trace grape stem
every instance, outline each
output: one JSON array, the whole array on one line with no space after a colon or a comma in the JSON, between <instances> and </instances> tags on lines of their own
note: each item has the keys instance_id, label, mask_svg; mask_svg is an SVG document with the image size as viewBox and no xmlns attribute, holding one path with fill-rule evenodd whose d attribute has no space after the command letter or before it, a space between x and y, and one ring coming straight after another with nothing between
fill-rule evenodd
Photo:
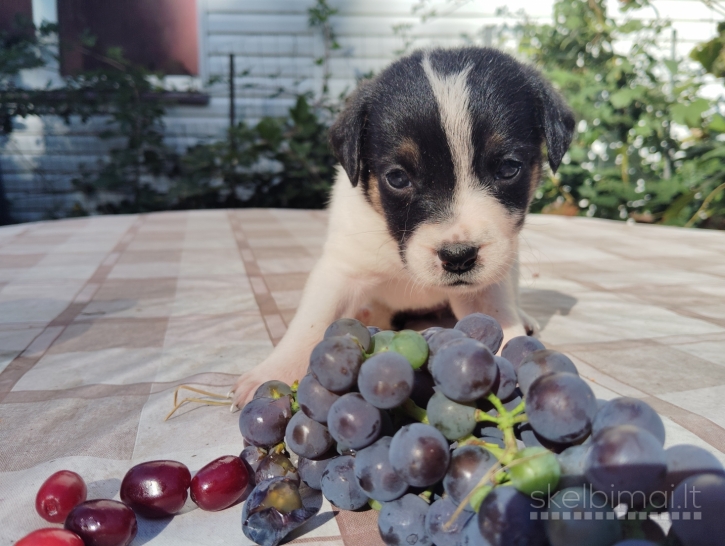
<instances>
[{"instance_id":1,"label":"grape stem","mask_svg":"<svg viewBox=\"0 0 725 546\"><path fill-rule=\"evenodd\" d=\"M418 496L423 499L426 503L430 504L430 500L432 496L433 492L433 491L429 489L420 493Z\"/></svg>"},{"instance_id":2,"label":"grape stem","mask_svg":"<svg viewBox=\"0 0 725 546\"><path fill-rule=\"evenodd\" d=\"M382 503L371 498L368 500L368 504L373 510L380 511L382 508Z\"/></svg>"},{"instance_id":3,"label":"grape stem","mask_svg":"<svg viewBox=\"0 0 725 546\"><path fill-rule=\"evenodd\" d=\"M406 414L420 422L425 424L429 424L426 410L416 405L411 399L407 399L400 407Z\"/></svg>"},{"instance_id":4,"label":"grape stem","mask_svg":"<svg viewBox=\"0 0 725 546\"><path fill-rule=\"evenodd\" d=\"M501 460L491 467L472 490L462 500L457 508L448 520L442 526L444 530L448 530L453 523L460 515L480 489L486 487L492 490L491 485L496 485L499 479L498 476L499 471L504 472L512 467L529 461L547 454L547 452L543 451L542 452L512 460L505 465L502 465ZM485 498L484 494L480 499L479 505Z\"/></svg>"},{"instance_id":5,"label":"grape stem","mask_svg":"<svg viewBox=\"0 0 725 546\"><path fill-rule=\"evenodd\" d=\"M196 388L189 385L180 385L174 390L173 408L167 415L164 420L165 421L169 419L180 407L186 403L191 402L209 405L229 406L228 400L232 398L229 394L223 395ZM191 391L209 397L209 399L197 398L188 397L178 402L179 391L183 389Z\"/></svg>"}]
</instances>

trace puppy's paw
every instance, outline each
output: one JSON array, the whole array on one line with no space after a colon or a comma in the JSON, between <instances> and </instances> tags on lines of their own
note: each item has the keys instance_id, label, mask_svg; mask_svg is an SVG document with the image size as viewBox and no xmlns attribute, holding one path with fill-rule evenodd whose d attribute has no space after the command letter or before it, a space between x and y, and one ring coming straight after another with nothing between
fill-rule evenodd
<instances>
[{"instance_id":1,"label":"puppy's paw","mask_svg":"<svg viewBox=\"0 0 725 546\"><path fill-rule=\"evenodd\" d=\"M230 393L232 400L232 411L240 409L253 398L255 392L260 385L271 380L279 380L289 384L301 378L305 375L307 368L307 362L286 362L281 364L267 360L248 372L241 375L236 382Z\"/></svg>"},{"instance_id":2,"label":"puppy's paw","mask_svg":"<svg viewBox=\"0 0 725 546\"><path fill-rule=\"evenodd\" d=\"M526 335L531 336L537 336L540 332L540 326L537 320L521 309L519 309L518 312L524 328Z\"/></svg>"}]
</instances>

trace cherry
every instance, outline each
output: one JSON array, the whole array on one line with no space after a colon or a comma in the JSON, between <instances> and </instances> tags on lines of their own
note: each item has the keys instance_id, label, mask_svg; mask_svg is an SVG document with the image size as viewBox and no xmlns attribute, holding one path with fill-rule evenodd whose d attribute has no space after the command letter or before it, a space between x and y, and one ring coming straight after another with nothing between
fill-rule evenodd
<instances>
[{"instance_id":1,"label":"cherry","mask_svg":"<svg viewBox=\"0 0 725 546\"><path fill-rule=\"evenodd\" d=\"M35 506L38 513L45 520L52 523L62 523L73 508L86 500L87 492L87 487L81 476L74 472L66 470L61 470L51 475L41 486L36 496Z\"/></svg>"},{"instance_id":2,"label":"cherry","mask_svg":"<svg viewBox=\"0 0 725 546\"><path fill-rule=\"evenodd\" d=\"M68 516L65 522L65 528L75 533L81 537L85 546L128 546L133 540L137 532L137 521L134 512L124 503L112 500L100 499L85 502L75 507Z\"/></svg>"},{"instance_id":3,"label":"cherry","mask_svg":"<svg viewBox=\"0 0 725 546\"><path fill-rule=\"evenodd\" d=\"M247 467L240 457L229 455L214 460L199 470L192 480L190 490L192 500L203 510L212 511L222 510L236 503L242 496L245 491L250 478Z\"/></svg>"},{"instance_id":4,"label":"cherry","mask_svg":"<svg viewBox=\"0 0 725 546\"><path fill-rule=\"evenodd\" d=\"M14 546L84 546L82 539L76 534L70 531L64 529L50 528L45 528L34 531L24 537L17 542Z\"/></svg>"},{"instance_id":5,"label":"cherry","mask_svg":"<svg viewBox=\"0 0 725 546\"><path fill-rule=\"evenodd\" d=\"M120 494L121 500L127 504L139 515L150 518L160 518L172 516L182 510L187 498L187 492L192 478L189 469L183 464L175 461L165 460L159 460L142 463L131 468L126 474L121 484Z\"/></svg>"}]
</instances>

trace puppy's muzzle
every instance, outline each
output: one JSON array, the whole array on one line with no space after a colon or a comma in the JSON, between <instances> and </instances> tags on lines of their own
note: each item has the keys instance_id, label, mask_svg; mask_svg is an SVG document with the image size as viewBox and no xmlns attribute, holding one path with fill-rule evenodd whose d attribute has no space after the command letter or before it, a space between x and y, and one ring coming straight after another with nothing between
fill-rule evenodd
<instances>
[{"instance_id":1,"label":"puppy's muzzle","mask_svg":"<svg viewBox=\"0 0 725 546\"><path fill-rule=\"evenodd\" d=\"M451 273L462 274L468 272L475 266L478 253L478 247L465 244L453 244L444 246L437 252L438 256L441 261L443 269Z\"/></svg>"}]
</instances>

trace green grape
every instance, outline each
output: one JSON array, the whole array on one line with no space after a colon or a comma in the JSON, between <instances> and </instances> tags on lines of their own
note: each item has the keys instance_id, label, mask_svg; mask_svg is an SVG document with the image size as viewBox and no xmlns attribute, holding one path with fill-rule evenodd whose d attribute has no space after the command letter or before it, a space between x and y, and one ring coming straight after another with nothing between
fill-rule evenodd
<instances>
[{"instance_id":1,"label":"green grape","mask_svg":"<svg viewBox=\"0 0 725 546\"><path fill-rule=\"evenodd\" d=\"M369 350L369 354L375 354L386 351L390 350L390 343L392 342L395 332L389 330L385 330L377 333L372 336L370 345Z\"/></svg>"},{"instance_id":2,"label":"green grape","mask_svg":"<svg viewBox=\"0 0 725 546\"><path fill-rule=\"evenodd\" d=\"M428 346L422 335L415 331L411 330L402 330L394 335L390 345L390 350L394 351L404 356L410 363L413 369L418 369L425 364L428 358Z\"/></svg>"},{"instance_id":3,"label":"green grape","mask_svg":"<svg viewBox=\"0 0 725 546\"><path fill-rule=\"evenodd\" d=\"M560 466L555 454L541 447L529 447L521 450L514 456L514 463L517 459L532 458L519 464L515 464L508 469L512 485L519 491L530 496L536 493L542 493L547 496L555 491L559 481L561 472Z\"/></svg>"}]
</instances>

